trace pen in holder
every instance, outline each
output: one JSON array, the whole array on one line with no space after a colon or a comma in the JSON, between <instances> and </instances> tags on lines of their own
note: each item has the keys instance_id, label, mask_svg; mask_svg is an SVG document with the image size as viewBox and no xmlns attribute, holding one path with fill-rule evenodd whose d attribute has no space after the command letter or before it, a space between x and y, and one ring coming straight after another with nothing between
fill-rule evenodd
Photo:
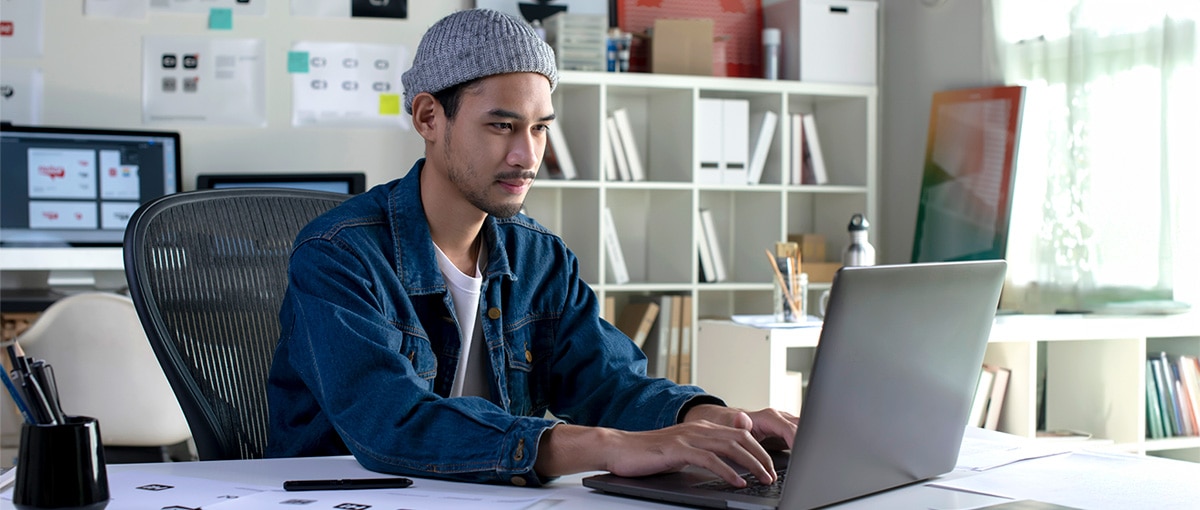
<instances>
[{"instance_id":1,"label":"pen in holder","mask_svg":"<svg viewBox=\"0 0 1200 510\"><path fill-rule=\"evenodd\" d=\"M65 416L62 424L22 424L18 454L16 482L13 492L13 503L17 509L77 509L96 510L103 509L109 501L109 492L104 455L98 421L94 418L82 416Z\"/></svg>"},{"instance_id":2,"label":"pen in holder","mask_svg":"<svg viewBox=\"0 0 1200 510\"><path fill-rule=\"evenodd\" d=\"M808 279L806 274L801 271L801 257L798 243L791 242L781 243L775 245L775 253L765 250L775 277L776 287L774 293L774 319L778 322L802 322L806 320Z\"/></svg>"}]
</instances>

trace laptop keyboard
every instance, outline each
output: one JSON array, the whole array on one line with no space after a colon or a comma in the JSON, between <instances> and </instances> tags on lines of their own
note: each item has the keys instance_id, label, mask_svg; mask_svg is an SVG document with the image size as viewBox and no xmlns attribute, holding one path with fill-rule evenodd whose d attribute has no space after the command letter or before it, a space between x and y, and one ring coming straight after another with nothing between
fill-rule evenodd
<instances>
[{"instance_id":1,"label":"laptop keyboard","mask_svg":"<svg viewBox=\"0 0 1200 510\"><path fill-rule=\"evenodd\" d=\"M696 485L697 488L721 491L744 495L772 498L780 498L786 477L787 469L777 471L777 478L772 484L764 484L759 482L757 478L750 474L742 475L742 478L747 481L748 486L741 488L735 487L720 479L702 483Z\"/></svg>"}]
</instances>

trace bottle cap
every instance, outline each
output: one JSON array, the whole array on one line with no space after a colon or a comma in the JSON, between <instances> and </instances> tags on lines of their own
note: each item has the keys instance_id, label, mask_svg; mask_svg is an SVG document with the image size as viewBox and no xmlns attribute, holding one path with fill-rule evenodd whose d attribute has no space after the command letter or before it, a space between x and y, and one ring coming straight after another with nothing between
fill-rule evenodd
<instances>
[{"instance_id":1,"label":"bottle cap","mask_svg":"<svg viewBox=\"0 0 1200 510\"><path fill-rule=\"evenodd\" d=\"M850 223L848 226L848 230L853 231L865 231L869 226L869 222L864 218L862 214L854 214L851 219Z\"/></svg>"},{"instance_id":2,"label":"bottle cap","mask_svg":"<svg viewBox=\"0 0 1200 510\"><path fill-rule=\"evenodd\" d=\"M762 44L767 45L777 45L781 44L781 31L776 28L764 28L762 34Z\"/></svg>"}]
</instances>

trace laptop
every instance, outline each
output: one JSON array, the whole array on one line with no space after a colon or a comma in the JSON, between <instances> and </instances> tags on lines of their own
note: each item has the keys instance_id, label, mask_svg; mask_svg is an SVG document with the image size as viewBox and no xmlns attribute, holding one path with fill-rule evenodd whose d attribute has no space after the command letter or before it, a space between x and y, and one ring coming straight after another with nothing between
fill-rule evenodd
<instances>
[{"instance_id":1,"label":"laptop","mask_svg":"<svg viewBox=\"0 0 1200 510\"><path fill-rule=\"evenodd\" d=\"M583 485L607 493L715 508L772 509L806 509L826 506L928 479L951 471L955 467L1006 271L1004 260L844 267L835 276L792 451L778 453L775 469L785 469L775 487L761 485L747 473L752 486L738 491L705 469L690 467L677 473L631 478L608 474L585 477ZM779 494L756 494L750 492L773 487Z\"/></svg>"}]
</instances>

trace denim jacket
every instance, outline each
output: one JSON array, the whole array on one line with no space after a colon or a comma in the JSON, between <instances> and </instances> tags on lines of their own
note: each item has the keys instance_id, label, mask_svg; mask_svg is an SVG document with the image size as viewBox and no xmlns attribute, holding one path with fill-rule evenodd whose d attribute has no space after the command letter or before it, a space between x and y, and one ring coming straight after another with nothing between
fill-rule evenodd
<instances>
[{"instance_id":1,"label":"denim jacket","mask_svg":"<svg viewBox=\"0 0 1200 510\"><path fill-rule=\"evenodd\" d=\"M646 377L646 357L625 335L600 317L597 297L579 275L578 261L560 238L527 216L486 219L482 229L488 251L479 307L487 353L490 398L448 397L461 352L459 330L449 293L438 266L419 191L422 159L404 177L374 188L314 220L297 236L290 262L288 287L280 313L282 330L268 381L270 432L267 457L352 454L367 470L468 481L537 485L544 482L533 471L540 435L559 421L637 431L656 429L676 424L685 405L721 402L698 388Z\"/></svg>"}]
</instances>

